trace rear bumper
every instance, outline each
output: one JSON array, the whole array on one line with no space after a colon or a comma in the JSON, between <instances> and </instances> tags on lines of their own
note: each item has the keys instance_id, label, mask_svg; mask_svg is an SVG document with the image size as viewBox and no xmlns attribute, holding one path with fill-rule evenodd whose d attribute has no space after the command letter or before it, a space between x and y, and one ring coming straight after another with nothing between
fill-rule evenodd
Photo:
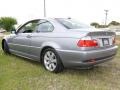
<instances>
[{"instance_id":1,"label":"rear bumper","mask_svg":"<svg viewBox=\"0 0 120 90\"><path fill-rule=\"evenodd\" d=\"M85 51L79 51L65 50L57 50L60 56L63 63L64 67L77 67L90 66L105 62L109 60L112 60L116 54L118 46L115 46L110 48L97 50Z\"/></svg>"}]
</instances>

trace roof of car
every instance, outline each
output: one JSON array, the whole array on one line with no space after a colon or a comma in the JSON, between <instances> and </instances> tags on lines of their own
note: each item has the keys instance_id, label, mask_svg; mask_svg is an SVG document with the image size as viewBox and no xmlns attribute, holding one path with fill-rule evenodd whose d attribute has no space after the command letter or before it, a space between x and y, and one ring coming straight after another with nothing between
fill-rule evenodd
<instances>
[{"instance_id":1,"label":"roof of car","mask_svg":"<svg viewBox=\"0 0 120 90\"><path fill-rule=\"evenodd\" d=\"M44 18L40 18L29 20L31 21L43 19L49 20L60 19L65 19L63 18L55 18L43 17ZM69 16L68 19L71 19Z\"/></svg>"}]
</instances>

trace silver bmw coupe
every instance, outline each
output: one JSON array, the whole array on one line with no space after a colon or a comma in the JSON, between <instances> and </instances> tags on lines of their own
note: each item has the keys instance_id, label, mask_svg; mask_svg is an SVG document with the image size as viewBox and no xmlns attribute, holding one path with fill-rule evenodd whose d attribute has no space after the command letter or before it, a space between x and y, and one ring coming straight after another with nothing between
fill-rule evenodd
<instances>
[{"instance_id":1,"label":"silver bmw coupe","mask_svg":"<svg viewBox=\"0 0 120 90\"><path fill-rule=\"evenodd\" d=\"M115 33L110 31L106 31L100 30L95 29L69 18L46 18L44 19L40 19L32 20L19 27L17 30L12 31L12 34L5 36L2 41L2 48L5 53L10 53L26 58L34 60L41 62L48 71L57 73L63 70L63 68L68 68L73 67L71 68L87 67L94 66L94 65L108 61L114 58L118 48L115 44Z\"/></svg>"}]
</instances>

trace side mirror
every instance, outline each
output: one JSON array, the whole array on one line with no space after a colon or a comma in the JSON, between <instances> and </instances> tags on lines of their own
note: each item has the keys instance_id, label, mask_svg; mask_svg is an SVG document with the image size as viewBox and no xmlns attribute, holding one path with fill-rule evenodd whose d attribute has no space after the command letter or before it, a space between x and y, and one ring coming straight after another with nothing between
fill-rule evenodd
<instances>
[{"instance_id":1,"label":"side mirror","mask_svg":"<svg viewBox=\"0 0 120 90\"><path fill-rule=\"evenodd\" d=\"M11 30L11 34L16 34L16 30Z\"/></svg>"}]
</instances>

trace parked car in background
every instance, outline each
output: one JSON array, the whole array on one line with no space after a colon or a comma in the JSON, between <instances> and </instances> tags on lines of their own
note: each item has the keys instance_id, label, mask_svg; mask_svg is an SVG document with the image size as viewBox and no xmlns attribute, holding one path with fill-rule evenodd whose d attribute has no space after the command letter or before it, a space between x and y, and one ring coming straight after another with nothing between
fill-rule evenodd
<instances>
[{"instance_id":1,"label":"parked car in background","mask_svg":"<svg viewBox=\"0 0 120 90\"><path fill-rule=\"evenodd\" d=\"M120 29L119 31L118 29L114 31L116 34L116 35L120 35Z\"/></svg>"},{"instance_id":2,"label":"parked car in background","mask_svg":"<svg viewBox=\"0 0 120 90\"><path fill-rule=\"evenodd\" d=\"M0 33L3 33L7 31L5 30L0 29Z\"/></svg>"},{"instance_id":3,"label":"parked car in background","mask_svg":"<svg viewBox=\"0 0 120 90\"><path fill-rule=\"evenodd\" d=\"M32 20L26 23L17 29L14 33L14 30L11 35L5 36L2 41L2 48L5 53L10 53L23 57L41 62L48 71L57 73L63 70L63 68L68 68L72 67L73 68L86 67L90 67L110 60L113 59L116 54L117 48L115 44L115 33L110 31L96 30L98 29L93 28L78 22L72 19L64 18L48 18L46 19L40 19Z\"/></svg>"}]
</instances>

